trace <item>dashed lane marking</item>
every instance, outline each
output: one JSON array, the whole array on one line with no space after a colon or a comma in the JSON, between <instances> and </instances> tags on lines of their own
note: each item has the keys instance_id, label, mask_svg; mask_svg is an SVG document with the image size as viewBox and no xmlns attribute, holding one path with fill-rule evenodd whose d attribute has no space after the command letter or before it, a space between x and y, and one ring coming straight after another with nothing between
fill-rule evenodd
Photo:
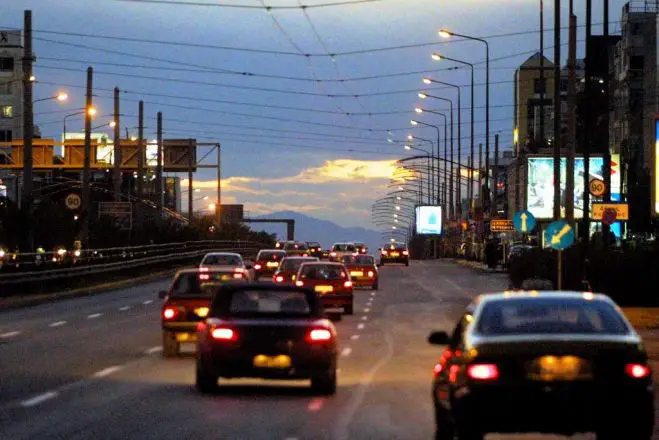
<instances>
[{"instance_id":1,"label":"dashed lane marking","mask_svg":"<svg viewBox=\"0 0 659 440\"><path fill-rule=\"evenodd\" d=\"M315 398L310 401L310 402L307 407L309 412L315 412L319 411L322 407L324 403L324 399L320 398Z\"/></svg>"},{"instance_id":2,"label":"dashed lane marking","mask_svg":"<svg viewBox=\"0 0 659 440\"><path fill-rule=\"evenodd\" d=\"M119 310L120 311L125 311L130 309L130 307L128 306L122 306L124 307L120 307Z\"/></svg>"},{"instance_id":3,"label":"dashed lane marking","mask_svg":"<svg viewBox=\"0 0 659 440\"><path fill-rule=\"evenodd\" d=\"M363 316L361 319L364 321L368 320L368 317L367 316Z\"/></svg>"},{"instance_id":4,"label":"dashed lane marking","mask_svg":"<svg viewBox=\"0 0 659 440\"><path fill-rule=\"evenodd\" d=\"M352 350L350 347L346 347L348 348L344 348L341 353L342 356L349 356L351 354Z\"/></svg>"},{"instance_id":5,"label":"dashed lane marking","mask_svg":"<svg viewBox=\"0 0 659 440\"><path fill-rule=\"evenodd\" d=\"M350 339L352 340L356 340L359 339L360 335L356 334L354 335L352 335Z\"/></svg>"},{"instance_id":6,"label":"dashed lane marking","mask_svg":"<svg viewBox=\"0 0 659 440\"><path fill-rule=\"evenodd\" d=\"M93 313L95 314L91 314L86 317L89 319L94 319L99 317L102 316L102 313Z\"/></svg>"},{"instance_id":7,"label":"dashed lane marking","mask_svg":"<svg viewBox=\"0 0 659 440\"><path fill-rule=\"evenodd\" d=\"M370 308L365 308L364 311L364 313L369 313L370 312Z\"/></svg>"},{"instance_id":8,"label":"dashed lane marking","mask_svg":"<svg viewBox=\"0 0 659 440\"><path fill-rule=\"evenodd\" d=\"M154 346L156 347L152 347L146 350L145 349L145 354L149 355L157 353L162 351L162 347L160 346Z\"/></svg>"},{"instance_id":9,"label":"dashed lane marking","mask_svg":"<svg viewBox=\"0 0 659 440\"><path fill-rule=\"evenodd\" d=\"M95 373L93 376L99 378L108 376L124 368L122 367L124 366L112 366L107 368L106 368Z\"/></svg>"},{"instance_id":10,"label":"dashed lane marking","mask_svg":"<svg viewBox=\"0 0 659 440\"><path fill-rule=\"evenodd\" d=\"M58 321L50 324L49 327L57 327L62 326L67 324L67 321Z\"/></svg>"},{"instance_id":11,"label":"dashed lane marking","mask_svg":"<svg viewBox=\"0 0 659 440\"><path fill-rule=\"evenodd\" d=\"M31 407L39 404L58 396L58 392L52 391L51 392L47 392L36 396L30 399L21 402L22 407Z\"/></svg>"},{"instance_id":12,"label":"dashed lane marking","mask_svg":"<svg viewBox=\"0 0 659 440\"><path fill-rule=\"evenodd\" d=\"M364 329L365 325L366 324L361 323L357 325L357 329L361 330Z\"/></svg>"},{"instance_id":13,"label":"dashed lane marking","mask_svg":"<svg viewBox=\"0 0 659 440\"><path fill-rule=\"evenodd\" d=\"M153 300L147 300L143 301L143 304L146 305L153 303Z\"/></svg>"},{"instance_id":14,"label":"dashed lane marking","mask_svg":"<svg viewBox=\"0 0 659 440\"><path fill-rule=\"evenodd\" d=\"M16 336L17 336L22 332L18 331L12 331L1 334L0 333L0 338L10 338Z\"/></svg>"}]
</instances>

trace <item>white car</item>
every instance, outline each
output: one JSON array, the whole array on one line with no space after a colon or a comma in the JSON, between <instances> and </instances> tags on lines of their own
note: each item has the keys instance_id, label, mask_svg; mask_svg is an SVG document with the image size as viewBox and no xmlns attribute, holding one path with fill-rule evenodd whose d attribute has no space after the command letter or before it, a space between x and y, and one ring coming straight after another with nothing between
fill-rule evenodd
<instances>
[{"instance_id":1,"label":"white car","mask_svg":"<svg viewBox=\"0 0 659 440\"><path fill-rule=\"evenodd\" d=\"M221 252L212 252L205 254L199 266L201 269L206 268L210 270L221 271L233 271L236 278L243 278L248 281L252 281L252 276L250 270L252 269L251 265L245 263L241 255L237 253Z\"/></svg>"}]
</instances>

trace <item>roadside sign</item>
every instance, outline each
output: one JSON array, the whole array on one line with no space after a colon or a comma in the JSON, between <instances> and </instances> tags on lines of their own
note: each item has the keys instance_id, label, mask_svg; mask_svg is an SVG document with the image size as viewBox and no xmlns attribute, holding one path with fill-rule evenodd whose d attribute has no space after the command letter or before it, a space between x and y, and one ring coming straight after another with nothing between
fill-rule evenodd
<instances>
[{"instance_id":1,"label":"roadside sign","mask_svg":"<svg viewBox=\"0 0 659 440\"><path fill-rule=\"evenodd\" d=\"M602 222L605 225L610 225L614 223L616 221L617 217L617 212L615 209L607 208L603 211Z\"/></svg>"},{"instance_id":2,"label":"roadside sign","mask_svg":"<svg viewBox=\"0 0 659 440\"><path fill-rule=\"evenodd\" d=\"M81 198L78 194L74 193L71 193L66 196L65 203L67 208L71 210L75 210L80 208L81 204Z\"/></svg>"},{"instance_id":3,"label":"roadside sign","mask_svg":"<svg viewBox=\"0 0 659 440\"><path fill-rule=\"evenodd\" d=\"M606 191L606 185L604 181L603 180L594 178L590 180L589 185L589 190L591 195L595 197L600 197L604 195Z\"/></svg>"},{"instance_id":4,"label":"roadside sign","mask_svg":"<svg viewBox=\"0 0 659 440\"><path fill-rule=\"evenodd\" d=\"M564 220L559 220L551 223L545 231L545 243L551 248L559 250L563 250L571 246L575 240L575 236L573 228Z\"/></svg>"},{"instance_id":5,"label":"roadside sign","mask_svg":"<svg viewBox=\"0 0 659 440\"><path fill-rule=\"evenodd\" d=\"M534 215L528 211L521 211L516 213L512 221L515 230L520 233L527 233L532 232L536 225L536 219Z\"/></svg>"},{"instance_id":6,"label":"roadside sign","mask_svg":"<svg viewBox=\"0 0 659 440\"><path fill-rule=\"evenodd\" d=\"M504 219L492 219L490 222L490 232L509 232L515 230L512 220Z\"/></svg>"},{"instance_id":7,"label":"roadside sign","mask_svg":"<svg viewBox=\"0 0 659 440\"><path fill-rule=\"evenodd\" d=\"M592 205L591 216L592 220L602 221L604 216L605 209L611 209L616 211L616 217L615 221L624 221L629 220L629 205L625 203L593 203Z\"/></svg>"}]
</instances>

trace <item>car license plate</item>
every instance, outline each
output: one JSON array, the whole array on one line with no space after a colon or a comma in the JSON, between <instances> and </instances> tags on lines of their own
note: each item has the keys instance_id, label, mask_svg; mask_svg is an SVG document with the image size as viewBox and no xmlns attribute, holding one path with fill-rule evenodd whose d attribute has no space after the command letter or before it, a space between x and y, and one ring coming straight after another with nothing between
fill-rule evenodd
<instances>
[{"instance_id":1,"label":"car license plate","mask_svg":"<svg viewBox=\"0 0 659 440\"><path fill-rule=\"evenodd\" d=\"M359 271L353 271L349 274L353 277L361 277L365 274L363 272Z\"/></svg>"},{"instance_id":2,"label":"car license plate","mask_svg":"<svg viewBox=\"0 0 659 440\"><path fill-rule=\"evenodd\" d=\"M253 362L253 366L259 368L277 368L281 369L286 368L290 368L292 363L290 356L285 355L269 356L260 354L254 357Z\"/></svg>"},{"instance_id":3,"label":"car license plate","mask_svg":"<svg viewBox=\"0 0 659 440\"><path fill-rule=\"evenodd\" d=\"M278 267L279 265L279 263L277 262L268 262L267 265L267 267Z\"/></svg>"},{"instance_id":4,"label":"car license plate","mask_svg":"<svg viewBox=\"0 0 659 440\"><path fill-rule=\"evenodd\" d=\"M392 257L397 257L401 255L397 252L392 252Z\"/></svg>"},{"instance_id":5,"label":"car license plate","mask_svg":"<svg viewBox=\"0 0 659 440\"><path fill-rule=\"evenodd\" d=\"M196 342L197 338L196 334L184 333L180 333L176 334L176 341L179 342Z\"/></svg>"},{"instance_id":6,"label":"car license plate","mask_svg":"<svg viewBox=\"0 0 659 440\"><path fill-rule=\"evenodd\" d=\"M533 361L530 365L528 377L533 380L546 381L563 381L584 380L593 378L590 363L575 356L543 356Z\"/></svg>"},{"instance_id":7,"label":"car license plate","mask_svg":"<svg viewBox=\"0 0 659 440\"><path fill-rule=\"evenodd\" d=\"M315 286L315 288L314 290L319 293L326 293L333 292L333 287L331 286Z\"/></svg>"},{"instance_id":8,"label":"car license plate","mask_svg":"<svg viewBox=\"0 0 659 440\"><path fill-rule=\"evenodd\" d=\"M231 276L227 274L225 274L221 276L221 281L229 281L231 278Z\"/></svg>"},{"instance_id":9,"label":"car license plate","mask_svg":"<svg viewBox=\"0 0 659 440\"><path fill-rule=\"evenodd\" d=\"M201 308L197 308L194 310L196 315L203 318L207 317L207 316L209 312L209 308L207 307L199 307Z\"/></svg>"}]
</instances>

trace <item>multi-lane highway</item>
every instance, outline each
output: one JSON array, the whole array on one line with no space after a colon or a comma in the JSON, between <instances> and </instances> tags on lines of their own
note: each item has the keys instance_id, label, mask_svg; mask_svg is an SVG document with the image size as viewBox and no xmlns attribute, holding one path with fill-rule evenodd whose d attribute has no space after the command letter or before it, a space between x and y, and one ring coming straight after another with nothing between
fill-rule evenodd
<instances>
[{"instance_id":1,"label":"multi-lane highway","mask_svg":"<svg viewBox=\"0 0 659 440\"><path fill-rule=\"evenodd\" d=\"M430 329L450 329L462 308L476 293L505 289L507 282L503 274L485 274L447 262L413 262L409 267L387 266L382 268L381 291L357 291L355 314L336 324L340 333L339 390L334 397L318 397L310 393L307 382L287 383L250 380L223 381L219 395L203 396L194 391L194 358L163 359L160 354L160 301L156 296L169 280L94 296L0 313L0 439L181 439L185 438L293 440L354 439L432 439L434 426L430 394L431 371L438 350L425 342Z\"/></svg>"}]
</instances>

